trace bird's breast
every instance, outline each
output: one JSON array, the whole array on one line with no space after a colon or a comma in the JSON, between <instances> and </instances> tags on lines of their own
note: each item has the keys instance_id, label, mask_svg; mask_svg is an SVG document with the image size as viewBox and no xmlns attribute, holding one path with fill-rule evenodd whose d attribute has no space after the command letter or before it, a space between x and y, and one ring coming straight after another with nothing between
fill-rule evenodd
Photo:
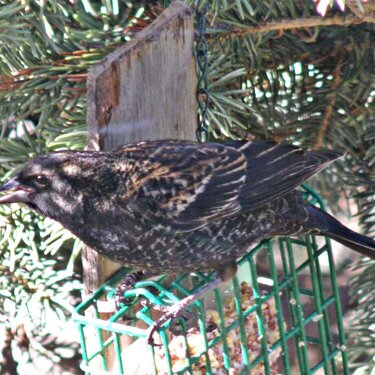
<instances>
[{"instance_id":1,"label":"bird's breast","mask_svg":"<svg viewBox=\"0 0 375 375\"><path fill-rule=\"evenodd\" d=\"M142 215L138 216L126 210L112 210L105 214L95 215L91 213L81 231L77 230L76 235L91 247L110 259L130 267L140 268L162 273L177 273L215 268L234 261L239 257L244 255L260 240L277 235L287 235L295 233L299 228L294 219L298 211L292 204L296 198L292 196L288 202L284 198L258 210L215 221L195 230L185 232L173 230L172 224L147 220ZM291 207L292 214L287 211Z\"/></svg>"},{"instance_id":2,"label":"bird's breast","mask_svg":"<svg viewBox=\"0 0 375 375\"><path fill-rule=\"evenodd\" d=\"M80 238L91 247L110 259L130 267L149 269L163 273L178 273L203 269L211 269L231 261L244 254L257 242L262 239L267 231L265 226L255 225L256 219L250 221L248 216L223 220L190 232L179 232L159 223L154 225L146 225L135 220L124 219L98 225L84 226L90 229Z\"/></svg>"}]
</instances>

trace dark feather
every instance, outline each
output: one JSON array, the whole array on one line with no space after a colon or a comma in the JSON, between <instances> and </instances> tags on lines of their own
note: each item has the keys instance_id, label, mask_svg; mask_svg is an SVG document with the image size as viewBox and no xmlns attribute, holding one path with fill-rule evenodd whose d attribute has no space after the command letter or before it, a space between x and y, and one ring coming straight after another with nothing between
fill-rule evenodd
<instances>
[{"instance_id":1,"label":"dark feather","mask_svg":"<svg viewBox=\"0 0 375 375\"><path fill-rule=\"evenodd\" d=\"M248 164L245 183L243 185L238 199L243 210L254 210L273 200L277 199L297 187L324 168L330 163L343 155L342 151L331 150L327 150L307 152L297 146L267 142L251 142L236 141L234 146L243 152L247 160Z\"/></svg>"},{"instance_id":2,"label":"dark feather","mask_svg":"<svg viewBox=\"0 0 375 375\"><path fill-rule=\"evenodd\" d=\"M333 217L327 213L314 206L306 206L309 214L309 224L313 230L319 234L327 236L348 247L370 258L374 258L375 240L357 233L346 227Z\"/></svg>"},{"instance_id":3,"label":"dark feather","mask_svg":"<svg viewBox=\"0 0 375 375\"><path fill-rule=\"evenodd\" d=\"M264 142L230 142L222 144L212 143L199 144L191 142L164 141L163 143L143 143L147 150L149 167L152 171L132 193L127 200L133 210L144 216L149 220L157 220L177 231L193 231L213 221L256 209L285 195L322 169L328 164L342 155L340 151L320 151L306 152L296 146Z\"/></svg>"}]
</instances>

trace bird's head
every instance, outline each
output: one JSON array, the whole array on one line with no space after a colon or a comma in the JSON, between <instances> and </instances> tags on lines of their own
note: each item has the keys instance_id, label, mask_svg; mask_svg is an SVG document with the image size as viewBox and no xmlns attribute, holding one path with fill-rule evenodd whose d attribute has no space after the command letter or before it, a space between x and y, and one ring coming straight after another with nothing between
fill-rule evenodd
<instances>
[{"instance_id":1,"label":"bird's head","mask_svg":"<svg viewBox=\"0 0 375 375\"><path fill-rule=\"evenodd\" d=\"M22 203L38 211L44 215L62 222L68 218L72 219L72 215L79 216L79 210L82 205L82 184L88 181L93 170L94 158L88 153L69 151L63 151L49 154L44 156L40 156L28 162L24 168L15 176L9 180L0 187L0 192L5 192L6 194L0 198L0 204L18 203Z\"/></svg>"}]
</instances>

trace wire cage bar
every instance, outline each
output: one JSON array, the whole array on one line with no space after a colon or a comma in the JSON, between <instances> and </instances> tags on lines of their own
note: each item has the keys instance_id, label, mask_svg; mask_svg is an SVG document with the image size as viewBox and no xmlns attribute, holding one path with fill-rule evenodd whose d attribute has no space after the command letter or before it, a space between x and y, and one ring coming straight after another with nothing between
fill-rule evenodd
<instances>
[{"instance_id":1,"label":"wire cage bar","mask_svg":"<svg viewBox=\"0 0 375 375\"><path fill-rule=\"evenodd\" d=\"M192 303L186 318L175 322L168 322L160 331L159 346L152 347L146 344L147 329L155 320L153 307L172 303L192 293L214 278L214 273L185 274L171 280L164 275L157 279L138 282L133 289L124 293L131 303L108 315L106 320L100 316L100 300L112 298L116 284L125 276L128 270L122 268L89 298L78 306L74 318L78 325L81 340L82 358L82 368L86 374L93 373L93 360L101 367L101 371L119 374L268 374L349 374L340 301L333 260L329 239L310 235L298 238L281 238L260 243L238 262L239 270L228 286L216 289L203 300ZM322 200L310 187L304 186L305 193L310 202L324 208ZM107 351L110 347L114 354L110 364Z\"/></svg>"}]
</instances>

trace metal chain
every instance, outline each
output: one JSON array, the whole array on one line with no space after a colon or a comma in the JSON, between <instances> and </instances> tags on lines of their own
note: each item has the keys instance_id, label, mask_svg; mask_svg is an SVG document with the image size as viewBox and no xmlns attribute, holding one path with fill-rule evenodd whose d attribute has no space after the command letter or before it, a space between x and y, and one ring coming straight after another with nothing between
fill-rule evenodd
<instances>
[{"instance_id":1,"label":"metal chain","mask_svg":"<svg viewBox=\"0 0 375 375\"><path fill-rule=\"evenodd\" d=\"M196 131L196 137L199 142L206 142L209 138L209 124L207 119L209 99L208 84L208 44L206 38L206 16L208 9L207 4L202 7L201 4L201 0L197 0L195 11L197 26L197 32L198 32L196 44L197 77L197 93L198 115L198 123Z\"/></svg>"}]
</instances>

